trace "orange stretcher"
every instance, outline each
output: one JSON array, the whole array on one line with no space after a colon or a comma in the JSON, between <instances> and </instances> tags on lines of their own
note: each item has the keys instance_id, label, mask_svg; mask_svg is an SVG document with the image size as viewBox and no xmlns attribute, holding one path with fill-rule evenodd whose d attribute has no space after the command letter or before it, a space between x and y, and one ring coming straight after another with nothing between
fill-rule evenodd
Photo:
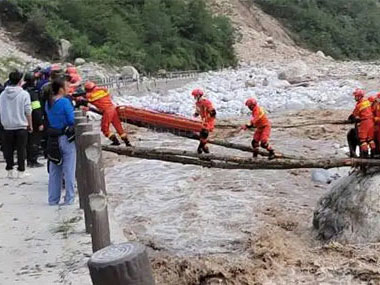
<instances>
[{"instance_id":1,"label":"orange stretcher","mask_svg":"<svg viewBox=\"0 0 380 285\"><path fill-rule=\"evenodd\" d=\"M160 131L165 131L170 132L176 134L184 134L192 135L201 131L202 127L201 121L190 119L182 116L143 109L131 107L132 106L118 106L117 110L120 120L127 123L142 127L146 127Z\"/></svg>"}]
</instances>

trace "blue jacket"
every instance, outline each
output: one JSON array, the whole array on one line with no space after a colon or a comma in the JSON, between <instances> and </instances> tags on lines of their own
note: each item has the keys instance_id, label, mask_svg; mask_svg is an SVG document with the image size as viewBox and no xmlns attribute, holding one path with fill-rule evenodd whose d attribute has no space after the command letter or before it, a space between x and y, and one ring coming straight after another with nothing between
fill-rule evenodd
<instances>
[{"instance_id":1,"label":"blue jacket","mask_svg":"<svg viewBox=\"0 0 380 285\"><path fill-rule=\"evenodd\" d=\"M73 126L74 124L74 108L72 104L68 98L60 98L54 102L51 108L49 108L48 103L47 101L45 107L45 108L48 119L49 125L49 127L62 130L68 126Z\"/></svg>"}]
</instances>

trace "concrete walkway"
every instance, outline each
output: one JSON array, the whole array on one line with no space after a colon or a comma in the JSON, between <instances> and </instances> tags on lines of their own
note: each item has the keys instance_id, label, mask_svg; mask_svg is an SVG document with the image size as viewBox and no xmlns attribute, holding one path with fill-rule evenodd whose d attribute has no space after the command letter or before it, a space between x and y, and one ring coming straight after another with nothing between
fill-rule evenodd
<instances>
[{"instance_id":1,"label":"concrete walkway","mask_svg":"<svg viewBox=\"0 0 380 285\"><path fill-rule=\"evenodd\" d=\"M87 261L92 252L90 235L85 233L83 214L79 208L77 198L75 204L71 206L47 206L47 189L48 175L45 167L36 169L28 169L30 176L20 180L16 179L11 180L6 178L5 164L0 162L0 259L2 263L0 270L0 285L26 284L30 285L35 284L41 285L50 284L92 284L87 267ZM111 233L114 239L115 234Z\"/></svg>"}]
</instances>

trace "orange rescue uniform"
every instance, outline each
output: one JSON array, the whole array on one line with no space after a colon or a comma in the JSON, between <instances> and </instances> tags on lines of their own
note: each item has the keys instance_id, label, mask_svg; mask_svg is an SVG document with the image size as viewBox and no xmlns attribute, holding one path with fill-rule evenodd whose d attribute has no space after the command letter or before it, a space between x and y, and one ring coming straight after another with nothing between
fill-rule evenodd
<instances>
[{"instance_id":1,"label":"orange rescue uniform","mask_svg":"<svg viewBox=\"0 0 380 285\"><path fill-rule=\"evenodd\" d=\"M360 147L361 151L368 152L369 148L375 151L376 146L374 142L374 117L372 108L371 103L368 99L363 98L358 101L352 114L356 119L361 120L357 125L358 131L358 135L360 142Z\"/></svg>"},{"instance_id":2,"label":"orange rescue uniform","mask_svg":"<svg viewBox=\"0 0 380 285\"><path fill-rule=\"evenodd\" d=\"M213 112L215 112L213 105L210 100L206 99L200 99L200 100L196 102L196 113L200 115L202 122L202 124L203 128L210 132L212 132L215 126L215 116L212 115Z\"/></svg>"},{"instance_id":3,"label":"orange rescue uniform","mask_svg":"<svg viewBox=\"0 0 380 285\"><path fill-rule=\"evenodd\" d=\"M121 122L117 113L116 108L107 89L103 88L96 87L86 94L87 100L98 109L103 113L101 124L101 130L106 137L113 135L110 129L111 122L112 124L122 139L128 136L122 126Z\"/></svg>"},{"instance_id":4,"label":"orange rescue uniform","mask_svg":"<svg viewBox=\"0 0 380 285\"><path fill-rule=\"evenodd\" d=\"M271 125L267 116L265 112L264 108L260 107L257 104L252 111L251 125L256 128L253 138L258 143L262 142L262 144L266 144L269 142L269 138L271 133Z\"/></svg>"},{"instance_id":5,"label":"orange rescue uniform","mask_svg":"<svg viewBox=\"0 0 380 285\"><path fill-rule=\"evenodd\" d=\"M81 81L82 80L78 73L71 73L70 76L71 77L69 82L70 82L69 86L68 91L69 94L73 94L76 90L78 88L79 84Z\"/></svg>"},{"instance_id":6,"label":"orange rescue uniform","mask_svg":"<svg viewBox=\"0 0 380 285\"><path fill-rule=\"evenodd\" d=\"M373 113L374 117L374 125L375 123L374 132L374 138L376 142L377 146L377 150L380 151L380 102L377 102L375 101L372 106Z\"/></svg>"}]
</instances>

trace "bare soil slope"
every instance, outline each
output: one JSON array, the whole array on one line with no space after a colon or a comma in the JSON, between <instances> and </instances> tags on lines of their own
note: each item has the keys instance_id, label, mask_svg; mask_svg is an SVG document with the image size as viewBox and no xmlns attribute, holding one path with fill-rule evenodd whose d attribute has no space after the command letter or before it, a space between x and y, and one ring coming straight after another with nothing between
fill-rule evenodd
<instances>
[{"instance_id":1,"label":"bare soil slope","mask_svg":"<svg viewBox=\"0 0 380 285\"><path fill-rule=\"evenodd\" d=\"M264 12L251 1L237 0L207 0L211 9L217 13L229 16L240 34L238 43L236 45L236 51L239 59L244 62L263 60L286 60L298 58L312 54L310 52L297 46L291 38L288 31L275 19ZM274 40L272 45L269 38Z\"/></svg>"}]
</instances>

